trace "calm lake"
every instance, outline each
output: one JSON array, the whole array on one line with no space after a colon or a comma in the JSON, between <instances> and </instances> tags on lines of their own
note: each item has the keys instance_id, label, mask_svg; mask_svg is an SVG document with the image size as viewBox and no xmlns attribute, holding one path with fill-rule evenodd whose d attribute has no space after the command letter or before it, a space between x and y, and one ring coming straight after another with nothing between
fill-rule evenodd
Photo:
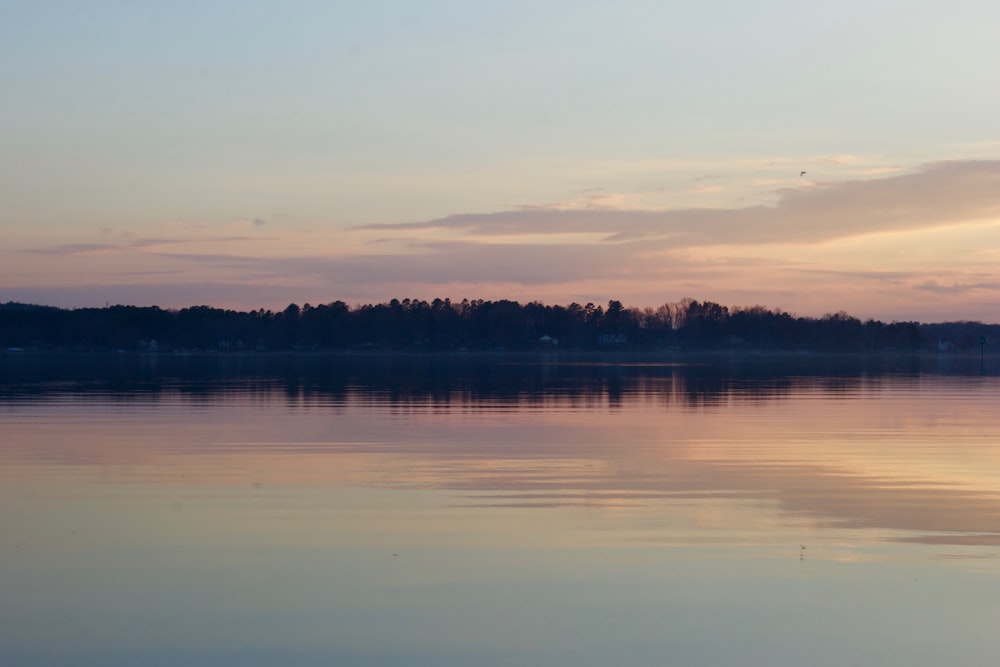
<instances>
[{"instance_id":1,"label":"calm lake","mask_svg":"<svg viewBox=\"0 0 1000 667\"><path fill-rule=\"evenodd\" d=\"M232 356L42 355L0 352L0 664L15 666L425 665L626 666L669 665L986 665L1000 654L1000 359L830 357L657 359L573 356Z\"/></svg>"}]
</instances>

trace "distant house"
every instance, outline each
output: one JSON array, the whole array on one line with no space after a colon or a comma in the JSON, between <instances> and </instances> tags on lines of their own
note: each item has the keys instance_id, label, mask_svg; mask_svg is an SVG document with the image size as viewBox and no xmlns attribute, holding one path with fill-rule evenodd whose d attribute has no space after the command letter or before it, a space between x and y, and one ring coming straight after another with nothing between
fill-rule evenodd
<instances>
[{"instance_id":1,"label":"distant house","mask_svg":"<svg viewBox=\"0 0 1000 667\"><path fill-rule=\"evenodd\" d=\"M540 347L549 348L554 348L559 346L559 340L550 336L546 334L540 337L538 341Z\"/></svg>"}]
</instances>

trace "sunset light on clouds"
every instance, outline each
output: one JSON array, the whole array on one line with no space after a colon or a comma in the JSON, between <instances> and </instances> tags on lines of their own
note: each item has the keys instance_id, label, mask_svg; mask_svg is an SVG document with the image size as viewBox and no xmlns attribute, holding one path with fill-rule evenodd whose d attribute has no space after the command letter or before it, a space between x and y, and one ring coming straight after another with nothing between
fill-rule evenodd
<instances>
[{"instance_id":1,"label":"sunset light on clouds","mask_svg":"<svg viewBox=\"0 0 1000 667\"><path fill-rule=\"evenodd\" d=\"M943 4L851 0L825 7L771 0L740 3L600 2L383 2L28 3L8 8L0 28L3 146L0 152L0 299L68 307L114 304L280 309L289 303L377 303L394 298L513 299L556 304L619 301L642 308L691 297L735 306L758 304L807 316L844 310L860 318L1000 321L1000 91L995 84L1000 6L964 0Z\"/></svg>"}]
</instances>

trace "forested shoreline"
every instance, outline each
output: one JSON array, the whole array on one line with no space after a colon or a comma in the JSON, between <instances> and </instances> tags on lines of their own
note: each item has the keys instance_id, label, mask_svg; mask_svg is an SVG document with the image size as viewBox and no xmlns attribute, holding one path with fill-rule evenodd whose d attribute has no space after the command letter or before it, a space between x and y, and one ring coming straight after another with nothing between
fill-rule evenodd
<instances>
[{"instance_id":1,"label":"forested shoreline","mask_svg":"<svg viewBox=\"0 0 1000 667\"><path fill-rule=\"evenodd\" d=\"M966 321L938 323L863 321L842 311L817 318L797 316L760 306L734 307L688 299L654 308L627 307L615 299L604 305L571 303L567 306L515 301L394 299L387 303L350 306L340 300L316 306L291 304L282 311L237 311L204 306L176 309L119 305L100 308L67 309L11 302L0 304L0 349L115 350L149 352L208 350L229 352L301 349L414 351L503 350L519 351L547 348L575 350L622 349L858 352L927 351L950 352L977 351L1000 336L1000 325Z\"/></svg>"}]
</instances>

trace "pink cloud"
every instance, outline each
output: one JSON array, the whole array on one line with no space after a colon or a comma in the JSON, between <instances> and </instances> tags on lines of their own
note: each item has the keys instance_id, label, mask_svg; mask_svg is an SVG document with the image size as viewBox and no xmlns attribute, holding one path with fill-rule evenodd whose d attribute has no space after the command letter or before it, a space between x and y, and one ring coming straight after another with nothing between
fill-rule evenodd
<instances>
[{"instance_id":1,"label":"pink cloud","mask_svg":"<svg viewBox=\"0 0 1000 667\"><path fill-rule=\"evenodd\" d=\"M844 309L858 316L885 319L978 319L998 321L995 299L1000 273L958 246L938 253L923 250L924 259L909 258L899 249L890 267L878 251L851 262L851 245L841 245L840 256L817 260L822 245L847 238L863 249L867 234L900 234L935 229L941 234L1000 219L1000 161L931 163L911 173L843 182L821 182L781 192L775 205L732 209L634 210L523 208L492 213L455 214L434 220L364 226L317 235L310 254L277 254L282 240L275 236L263 258L245 236L202 238L145 238L122 244L71 244L32 249L24 274L44 261L37 284L23 278L0 287L0 300L26 300L54 305L103 305L104 301L181 306L197 303L246 308L280 308L290 302L374 302L397 298L489 298L538 299L553 303L620 300L631 306L655 306L687 296L732 305L764 305L813 316ZM966 244L980 237L966 231ZM379 238L363 238L374 230Z\"/></svg>"}]
</instances>

